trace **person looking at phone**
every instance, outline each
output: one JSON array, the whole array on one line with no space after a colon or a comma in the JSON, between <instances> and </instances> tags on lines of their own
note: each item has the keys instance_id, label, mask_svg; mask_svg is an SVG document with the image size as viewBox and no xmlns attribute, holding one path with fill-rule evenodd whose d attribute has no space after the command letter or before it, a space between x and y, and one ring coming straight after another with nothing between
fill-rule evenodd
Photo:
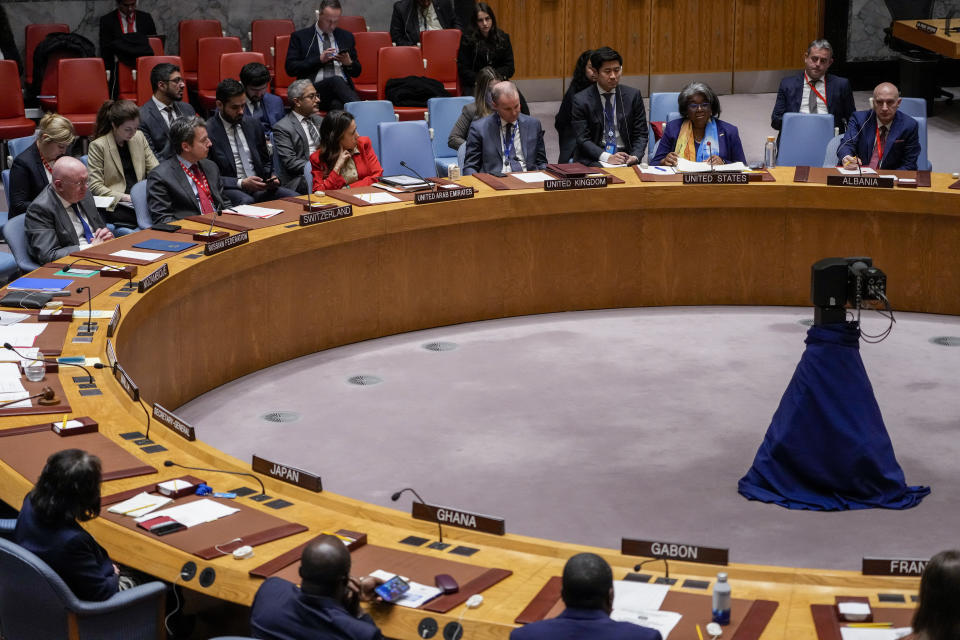
<instances>
[{"instance_id":1,"label":"person looking at phone","mask_svg":"<svg viewBox=\"0 0 960 640\"><path fill-rule=\"evenodd\" d=\"M378 181L383 174L383 170L375 153L369 138L357 135L357 128L353 115L345 111L330 111L323 120L319 131L320 137L320 146L310 157L312 172L313 191L334 190L352 186L368 186Z\"/></svg>"},{"instance_id":2,"label":"person looking at phone","mask_svg":"<svg viewBox=\"0 0 960 640\"><path fill-rule=\"evenodd\" d=\"M375 588L383 582L371 576L350 577L351 561L350 554L343 542L335 536L324 534L310 542L302 552L300 571L301 587L281 578L268 578L257 591L252 607L250 624L253 637L271 640L377 640L383 637L370 615L360 612L359 601L376 602Z\"/></svg>"}]
</instances>

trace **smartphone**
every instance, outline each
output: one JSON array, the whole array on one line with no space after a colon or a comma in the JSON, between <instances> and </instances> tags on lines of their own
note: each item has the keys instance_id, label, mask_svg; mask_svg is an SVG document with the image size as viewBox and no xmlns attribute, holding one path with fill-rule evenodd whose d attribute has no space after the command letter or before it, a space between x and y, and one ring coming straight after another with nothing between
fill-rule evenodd
<instances>
[{"instance_id":1,"label":"smartphone","mask_svg":"<svg viewBox=\"0 0 960 640\"><path fill-rule=\"evenodd\" d=\"M154 230L169 232L173 232L178 231L181 227L177 225L174 225L166 223L156 223L150 227Z\"/></svg>"},{"instance_id":2,"label":"smartphone","mask_svg":"<svg viewBox=\"0 0 960 640\"><path fill-rule=\"evenodd\" d=\"M409 583L400 576L396 576L375 588L375 593L381 597L385 602L395 602L405 593L410 589Z\"/></svg>"}]
</instances>

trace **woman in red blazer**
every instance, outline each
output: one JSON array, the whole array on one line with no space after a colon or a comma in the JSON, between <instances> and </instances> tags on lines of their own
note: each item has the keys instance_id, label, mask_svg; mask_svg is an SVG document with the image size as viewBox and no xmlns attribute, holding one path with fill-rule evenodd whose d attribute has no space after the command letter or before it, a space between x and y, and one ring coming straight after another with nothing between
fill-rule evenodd
<instances>
[{"instance_id":1,"label":"woman in red blazer","mask_svg":"<svg viewBox=\"0 0 960 640\"><path fill-rule=\"evenodd\" d=\"M357 127L353 116L349 112L336 110L328 113L321 124L320 130L321 146L310 156L314 191L340 189L351 186L368 186L378 181L383 174L383 170L373 150L369 138L357 135Z\"/></svg>"}]
</instances>

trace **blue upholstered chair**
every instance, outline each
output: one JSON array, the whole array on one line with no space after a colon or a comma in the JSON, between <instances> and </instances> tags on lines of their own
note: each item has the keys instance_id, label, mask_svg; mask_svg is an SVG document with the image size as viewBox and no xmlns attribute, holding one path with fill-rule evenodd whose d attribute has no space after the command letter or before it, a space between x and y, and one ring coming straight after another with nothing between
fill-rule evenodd
<instances>
[{"instance_id":1,"label":"blue upholstered chair","mask_svg":"<svg viewBox=\"0 0 960 640\"><path fill-rule=\"evenodd\" d=\"M8 141L8 147L10 158L14 158L22 152L32 144L33 144L36 138L36 134L33 135L14 139Z\"/></svg>"},{"instance_id":2,"label":"blue upholstered chair","mask_svg":"<svg viewBox=\"0 0 960 640\"><path fill-rule=\"evenodd\" d=\"M16 524L16 518L2 518L0 521L0 537L5 538L9 538L12 534L15 528Z\"/></svg>"},{"instance_id":3,"label":"blue upholstered chair","mask_svg":"<svg viewBox=\"0 0 960 640\"><path fill-rule=\"evenodd\" d=\"M50 640L71 638L105 640L158 640L165 637L163 619L166 594L166 586L158 580L120 592L103 602L88 602L79 600L56 573L37 556L11 541L0 538L0 635L6 640L31 640L39 638ZM71 628L76 630L75 634L70 633Z\"/></svg>"},{"instance_id":4,"label":"blue upholstered chair","mask_svg":"<svg viewBox=\"0 0 960 640\"><path fill-rule=\"evenodd\" d=\"M304 166L303 172L305 177L308 191L313 192L312 162L308 159Z\"/></svg>"},{"instance_id":5,"label":"blue upholstered chair","mask_svg":"<svg viewBox=\"0 0 960 640\"><path fill-rule=\"evenodd\" d=\"M147 195L147 184L146 180L141 180L132 186L130 193L136 216L138 225L140 229L149 229L153 223L149 211Z\"/></svg>"},{"instance_id":6,"label":"blue upholstered chair","mask_svg":"<svg viewBox=\"0 0 960 640\"><path fill-rule=\"evenodd\" d=\"M832 138L827 145L822 167L827 168L836 167L838 164L837 151L843 138L843 135L837 135Z\"/></svg>"},{"instance_id":7,"label":"blue upholstered chair","mask_svg":"<svg viewBox=\"0 0 960 640\"><path fill-rule=\"evenodd\" d=\"M473 102L473 98L465 96L457 97L442 97L430 98L427 102L429 123L437 176L446 176L448 165L457 161L455 151L447 143L451 131L462 111L464 106Z\"/></svg>"},{"instance_id":8,"label":"blue upholstered chair","mask_svg":"<svg viewBox=\"0 0 960 640\"><path fill-rule=\"evenodd\" d=\"M462 175L463 170L465 161L465 151L466 141L459 146L457 153L457 162L460 169Z\"/></svg>"},{"instance_id":9,"label":"blue upholstered chair","mask_svg":"<svg viewBox=\"0 0 960 640\"><path fill-rule=\"evenodd\" d=\"M926 100L922 98L906 97L902 97L900 105L897 110L916 118L919 117L927 118L927 105Z\"/></svg>"},{"instance_id":10,"label":"blue upholstered chair","mask_svg":"<svg viewBox=\"0 0 960 640\"><path fill-rule=\"evenodd\" d=\"M917 163L918 170L932 170L932 165L928 158L928 153L927 118L924 116L913 116L918 123L918 136L921 149Z\"/></svg>"},{"instance_id":11,"label":"blue upholstered chair","mask_svg":"<svg viewBox=\"0 0 960 640\"><path fill-rule=\"evenodd\" d=\"M779 146L777 164L781 166L822 166L826 146L834 136L834 117L829 114L812 114L784 113Z\"/></svg>"},{"instance_id":12,"label":"blue upholstered chair","mask_svg":"<svg viewBox=\"0 0 960 640\"><path fill-rule=\"evenodd\" d=\"M3 226L2 233L14 257L17 264L21 271L26 272L32 271L40 267L33 259L30 255L24 226L26 215L19 215L11 219Z\"/></svg>"},{"instance_id":13,"label":"blue upholstered chair","mask_svg":"<svg viewBox=\"0 0 960 640\"><path fill-rule=\"evenodd\" d=\"M400 165L401 160L411 166L425 178L436 176L436 167L426 121L418 120L417 121L385 122L379 124L379 132L382 149L380 160L385 175L411 175L410 171Z\"/></svg>"},{"instance_id":14,"label":"blue upholstered chair","mask_svg":"<svg viewBox=\"0 0 960 640\"><path fill-rule=\"evenodd\" d=\"M378 137L378 125L383 122L397 122L397 117L394 112L393 104L387 100L372 100L368 101L349 102L344 105L344 109L353 115L356 122L358 134L370 138L374 152L379 159L381 156L381 143Z\"/></svg>"},{"instance_id":15,"label":"blue upholstered chair","mask_svg":"<svg viewBox=\"0 0 960 640\"><path fill-rule=\"evenodd\" d=\"M677 113L679 92L658 92L650 94L650 104L648 122L670 122L670 113ZM648 126L648 158L653 158L655 154L653 130Z\"/></svg>"},{"instance_id":16,"label":"blue upholstered chair","mask_svg":"<svg viewBox=\"0 0 960 640\"><path fill-rule=\"evenodd\" d=\"M10 169L4 169L2 172L2 184L5 196L9 207L10 189ZM9 216L9 211L2 211L0 214L0 228L2 228L2 224L5 224Z\"/></svg>"}]
</instances>

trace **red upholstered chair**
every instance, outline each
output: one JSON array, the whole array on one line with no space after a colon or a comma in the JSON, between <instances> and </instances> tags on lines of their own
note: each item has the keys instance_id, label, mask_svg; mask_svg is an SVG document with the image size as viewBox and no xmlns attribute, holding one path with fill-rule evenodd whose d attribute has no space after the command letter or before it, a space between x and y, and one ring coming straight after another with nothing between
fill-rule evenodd
<instances>
[{"instance_id":1,"label":"red upholstered chair","mask_svg":"<svg viewBox=\"0 0 960 640\"><path fill-rule=\"evenodd\" d=\"M283 19L267 20L252 20L250 33L251 51L263 54L266 65L273 76L275 67L275 38L279 35L291 35L296 28L293 20ZM281 59L281 67L283 62Z\"/></svg>"},{"instance_id":2,"label":"red upholstered chair","mask_svg":"<svg viewBox=\"0 0 960 640\"><path fill-rule=\"evenodd\" d=\"M3 147L0 151L0 157L5 165L6 154L6 140L29 136L33 134L36 128L36 123L29 119L25 118L22 91L19 75L19 70L15 61L9 60L0 60L0 87L4 87L4 91L0 91L0 140L4 141Z\"/></svg>"},{"instance_id":3,"label":"red upholstered chair","mask_svg":"<svg viewBox=\"0 0 960 640\"><path fill-rule=\"evenodd\" d=\"M223 53L220 58L220 80L228 78L240 79L240 72L243 66L252 62L258 62L265 65L265 59L262 53L256 52L243 52L237 53Z\"/></svg>"},{"instance_id":4,"label":"red upholstered chair","mask_svg":"<svg viewBox=\"0 0 960 640\"><path fill-rule=\"evenodd\" d=\"M70 58L72 55L64 51L59 51L51 54L47 59L47 65L41 83L40 91L37 97L43 111L51 111L56 112L58 108L59 64L59 60Z\"/></svg>"},{"instance_id":5,"label":"red upholstered chair","mask_svg":"<svg viewBox=\"0 0 960 640\"><path fill-rule=\"evenodd\" d=\"M341 15L337 25L338 27L355 34L365 32L367 31L367 25L364 16L353 16Z\"/></svg>"},{"instance_id":6,"label":"red upholstered chair","mask_svg":"<svg viewBox=\"0 0 960 640\"><path fill-rule=\"evenodd\" d=\"M424 76L424 70L423 61L420 48L415 46L383 47L378 52L377 100L385 100L385 86L388 79L410 76ZM427 111L426 107L411 107L395 106L394 110L401 121L408 120L423 120Z\"/></svg>"},{"instance_id":7,"label":"red upholstered chair","mask_svg":"<svg viewBox=\"0 0 960 640\"><path fill-rule=\"evenodd\" d=\"M183 64L181 71L189 90L196 90L198 81L197 77L198 69L198 42L200 38L209 37L219 37L224 35L219 20L184 20L179 22L179 54Z\"/></svg>"},{"instance_id":8,"label":"red upholstered chair","mask_svg":"<svg viewBox=\"0 0 960 640\"><path fill-rule=\"evenodd\" d=\"M457 63L457 58L462 32L458 29L429 30L421 33L421 45L423 58L426 62L426 76L440 81L452 96L460 96Z\"/></svg>"},{"instance_id":9,"label":"red upholstered chair","mask_svg":"<svg viewBox=\"0 0 960 640\"><path fill-rule=\"evenodd\" d=\"M289 100L287 94L287 88L297 79L285 72L285 62L289 45L290 35L283 35L281 36L276 36L274 45L276 65L275 68L274 89L273 93L281 97L286 105L289 106Z\"/></svg>"},{"instance_id":10,"label":"red upholstered chair","mask_svg":"<svg viewBox=\"0 0 960 640\"><path fill-rule=\"evenodd\" d=\"M171 63L182 69L182 62L179 56L175 56L158 55L156 56L145 56L137 59L136 76L136 103L141 106L151 97L153 92L150 81L150 76L153 69L156 65L163 63ZM188 101L187 93L185 89L183 100Z\"/></svg>"},{"instance_id":11,"label":"red upholstered chair","mask_svg":"<svg viewBox=\"0 0 960 640\"><path fill-rule=\"evenodd\" d=\"M211 37L209 38L201 38L198 43L198 95L201 105L207 109L214 108L216 100L216 88L220 80L220 56L225 53L238 53L243 51L239 37Z\"/></svg>"},{"instance_id":12,"label":"red upholstered chair","mask_svg":"<svg viewBox=\"0 0 960 640\"><path fill-rule=\"evenodd\" d=\"M70 33L69 25L61 23L50 23L48 24L30 24L25 27L25 78L28 83L33 82L33 57L36 46L48 35L52 33Z\"/></svg>"},{"instance_id":13,"label":"red upholstered chair","mask_svg":"<svg viewBox=\"0 0 960 640\"><path fill-rule=\"evenodd\" d=\"M78 136L90 136L94 134L97 112L100 107L109 97L103 60L99 58L68 58L59 60L58 100L59 113L72 122Z\"/></svg>"},{"instance_id":14,"label":"red upholstered chair","mask_svg":"<svg viewBox=\"0 0 960 640\"><path fill-rule=\"evenodd\" d=\"M379 63L379 50L384 47L393 47L389 32L370 31L372 32L363 31L355 34L356 47L358 59L361 65L361 74L353 80L356 93L363 100L370 100L377 99L377 78Z\"/></svg>"}]
</instances>

